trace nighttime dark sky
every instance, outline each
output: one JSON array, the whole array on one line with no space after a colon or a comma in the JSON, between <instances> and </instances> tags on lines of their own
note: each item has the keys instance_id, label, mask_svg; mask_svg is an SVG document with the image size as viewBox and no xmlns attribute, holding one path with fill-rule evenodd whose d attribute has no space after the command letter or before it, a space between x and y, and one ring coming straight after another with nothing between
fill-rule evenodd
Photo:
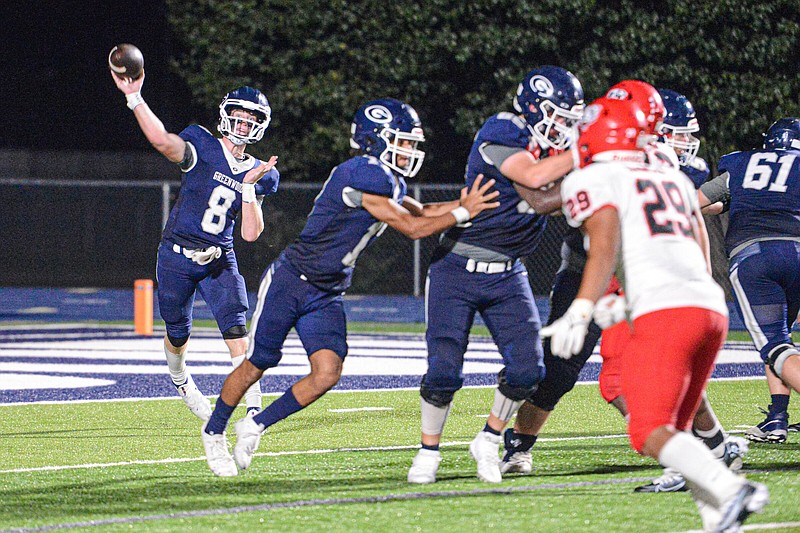
<instances>
[{"instance_id":1,"label":"nighttime dark sky","mask_svg":"<svg viewBox=\"0 0 800 533\"><path fill-rule=\"evenodd\" d=\"M190 120L190 95L187 87L168 67L171 46L164 0L139 0L132 2L85 0L37 2L25 0L21 2L2 2L0 17L5 27L0 32L0 71L4 106L0 131L0 148L79 149L97 150L150 149L127 108L122 94L114 86L106 65L109 49L121 42L133 42L144 52L147 77L142 94L170 130L179 132Z\"/></svg>"}]
</instances>

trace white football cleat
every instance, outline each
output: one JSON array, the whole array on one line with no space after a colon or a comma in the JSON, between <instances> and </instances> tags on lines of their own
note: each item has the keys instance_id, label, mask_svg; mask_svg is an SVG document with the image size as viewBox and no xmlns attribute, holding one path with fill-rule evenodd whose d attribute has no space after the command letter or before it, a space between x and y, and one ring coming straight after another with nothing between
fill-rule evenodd
<instances>
[{"instance_id":1,"label":"white football cleat","mask_svg":"<svg viewBox=\"0 0 800 533\"><path fill-rule=\"evenodd\" d=\"M737 472L741 470L743 466L743 461L742 456L749 451L749 444L747 440L743 438L734 436L728 436L725 441L725 447L724 454L722 458L723 463L732 471Z\"/></svg>"},{"instance_id":2,"label":"white football cleat","mask_svg":"<svg viewBox=\"0 0 800 533\"><path fill-rule=\"evenodd\" d=\"M246 416L237 422L234 426L237 437L237 441L234 447L233 456L236 463L243 471L250 466L253 456L259 445L262 432L264 428L253 420L253 416Z\"/></svg>"},{"instance_id":3,"label":"white football cleat","mask_svg":"<svg viewBox=\"0 0 800 533\"><path fill-rule=\"evenodd\" d=\"M702 526L704 532L709 532L714 531L720 521L721 516L718 510L712 505L703 499L694 491L690 491L693 499L698 509L701 519ZM729 533L736 533L736 530L735 530Z\"/></svg>"},{"instance_id":4,"label":"white football cleat","mask_svg":"<svg viewBox=\"0 0 800 533\"><path fill-rule=\"evenodd\" d=\"M532 456L530 451L526 452L516 452L506 459L505 457L501 462L500 467L501 473L513 473L530 474L532 470Z\"/></svg>"},{"instance_id":5,"label":"white football cleat","mask_svg":"<svg viewBox=\"0 0 800 533\"><path fill-rule=\"evenodd\" d=\"M219 434L210 434L205 431L207 424L204 424L201 433L206 455L207 462L211 470L216 476L225 477L231 477L239 475L236 464L228 449L228 444L225 433Z\"/></svg>"},{"instance_id":6,"label":"white football cleat","mask_svg":"<svg viewBox=\"0 0 800 533\"><path fill-rule=\"evenodd\" d=\"M176 385L179 394L194 415L206 422L210 419L212 412L211 402L201 393L195 384L190 374L185 383L181 385Z\"/></svg>"},{"instance_id":7,"label":"white football cleat","mask_svg":"<svg viewBox=\"0 0 800 533\"><path fill-rule=\"evenodd\" d=\"M477 475L480 480L490 483L499 483L503 480L500 470L499 445L500 447L501 436L492 434L481 430L470 444L469 448L470 453L477 463Z\"/></svg>"},{"instance_id":8,"label":"white football cleat","mask_svg":"<svg viewBox=\"0 0 800 533\"><path fill-rule=\"evenodd\" d=\"M420 449L415 457L409 470L407 479L409 483L422 484L434 483L436 480L436 475L441 459L441 455L439 451L424 449Z\"/></svg>"},{"instance_id":9,"label":"white football cleat","mask_svg":"<svg viewBox=\"0 0 800 533\"><path fill-rule=\"evenodd\" d=\"M643 493L681 492L688 490L685 479L681 473L672 468L665 468L662 475L646 485L639 486L634 489L634 492Z\"/></svg>"},{"instance_id":10,"label":"white football cleat","mask_svg":"<svg viewBox=\"0 0 800 533\"><path fill-rule=\"evenodd\" d=\"M767 487L760 483L745 481L739 490L719 507L720 520L713 531L721 533L731 531L737 531L750 514L762 512L764 507L769 503L769 493Z\"/></svg>"}]
</instances>

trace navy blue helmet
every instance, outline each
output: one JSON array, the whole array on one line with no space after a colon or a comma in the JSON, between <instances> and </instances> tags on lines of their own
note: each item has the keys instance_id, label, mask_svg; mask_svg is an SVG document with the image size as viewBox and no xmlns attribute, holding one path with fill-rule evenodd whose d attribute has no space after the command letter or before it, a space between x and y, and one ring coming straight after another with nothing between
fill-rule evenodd
<instances>
[{"instance_id":1,"label":"navy blue helmet","mask_svg":"<svg viewBox=\"0 0 800 533\"><path fill-rule=\"evenodd\" d=\"M265 131L271 121L271 108L265 95L253 88L245 86L232 91L225 96L219 106L220 118L218 126L220 133L236 145L255 143L262 139ZM233 112L237 109L245 110L256 118L234 117ZM250 125L246 132L242 132L241 123Z\"/></svg>"},{"instance_id":2,"label":"navy blue helmet","mask_svg":"<svg viewBox=\"0 0 800 533\"><path fill-rule=\"evenodd\" d=\"M699 125L693 105L685 96L673 90L660 88L658 91L662 99L665 109L664 119L659 128L658 133L662 142L673 147L683 164L689 164L696 156L701 142L692 134L700 131Z\"/></svg>"},{"instance_id":3,"label":"navy blue helmet","mask_svg":"<svg viewBox=\"0 0 800 533\"><path fill-rule=\"evenodd\" d=\"M584 106L584 93L579 80L567 70L557 66L544 66L531 70L519 85L513 103L514 109L525 117L526 121L533 131L534 136L543 146L547 146L560 150L567 148L577 137L575 129L582 115Z\"/></svg>"},{"instance_id":4,"label":"navy blue helmet","mask_svg":"<svg viewBox=\"0 0 800 533\"><path fill-rule=\"evenodd\" d=\"M418 144L425 141L424 134L419 118L413 107L393 98L384 98L370 101L362 105L355 114L351 127L351 147L378 158L391 169L405 177L414 177L418 172L424 159L425 152L418 149ZM398 157L406 159L399 162Z\"/></svg>"},{"instance_id":5,"label":"navy blue helmet","mask_svg":"<svg viewBox=\"0 0 800 533\"><path fill-rule=\"evenodd\" d=\"M795 149L800 150L800 118L790 117L786 117L778 120L772 124L764 135L764 149L773 150L782 150Z\"/></svg>"}]
</instances>

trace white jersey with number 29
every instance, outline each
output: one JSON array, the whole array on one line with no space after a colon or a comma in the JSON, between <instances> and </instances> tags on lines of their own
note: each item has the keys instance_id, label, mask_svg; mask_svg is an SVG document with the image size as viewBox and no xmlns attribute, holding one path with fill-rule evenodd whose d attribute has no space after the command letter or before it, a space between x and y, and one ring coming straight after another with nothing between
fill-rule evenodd
<instances>
[{"instance_id":1,"label":"white jersey with number 29","mask_svg":"<svg viewBox=\"0 0 800 533\"><path fill-rule=\"evenodd\" d=\"M563 210L571 226L578 227L594 213L604 208L615 208L620 219L622 248L621 256L628 307L632 318L657 310L687 307L698 307L712 310L724 315L728 314L723 291L708 272L702 250L695 238L697 230L692 213L697 208L697 194L691 180L680 171L662 162L649 164L643 153L637 152L642 155L641 161L620 161L596 162L567 176L562 183Z\"/></svg>"}]
</instances>

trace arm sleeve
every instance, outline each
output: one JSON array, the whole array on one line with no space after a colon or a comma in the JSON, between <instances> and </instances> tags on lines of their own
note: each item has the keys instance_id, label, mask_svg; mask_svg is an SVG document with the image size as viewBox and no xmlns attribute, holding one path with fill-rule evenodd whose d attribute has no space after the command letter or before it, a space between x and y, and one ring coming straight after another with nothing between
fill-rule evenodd
<instances>
[{"instance_id":1,"label":"arm sleeve","mask_svg":"<svg viewBox=\"0 0 800 533\"><path fill-rule=\"evenodd\" d=\"M727 171L722 173L713 179L704 183L700 188L701 192L708 198L711 203L715 203L720 201L724 202L730 197L728 184L729 174Z\"/></svg>"},{"instance_id":2,"label":"arm sleeve","mask_svg":"<svg viewBox=\"0 0 800 533\"><path fill-rule=\"evenodd\" d=\"M514 147L488 143L479 147L479 150L484 161L499 169L505 160L517 153L523 151L523 148L519 147Z\"/></svg>"},{"instance_id":3,"label":"arm sleeve","mask_svg":"<svg viewBox=\"0 0 800 533\"><path fill-rule=\"evenodd\" d=\"M185 151L183 160L178 163L180 170L185 173L191 170L194 166L197 160L197 156L196 151L193 144L185 140Z\"/></svg>"}]
</instances>

